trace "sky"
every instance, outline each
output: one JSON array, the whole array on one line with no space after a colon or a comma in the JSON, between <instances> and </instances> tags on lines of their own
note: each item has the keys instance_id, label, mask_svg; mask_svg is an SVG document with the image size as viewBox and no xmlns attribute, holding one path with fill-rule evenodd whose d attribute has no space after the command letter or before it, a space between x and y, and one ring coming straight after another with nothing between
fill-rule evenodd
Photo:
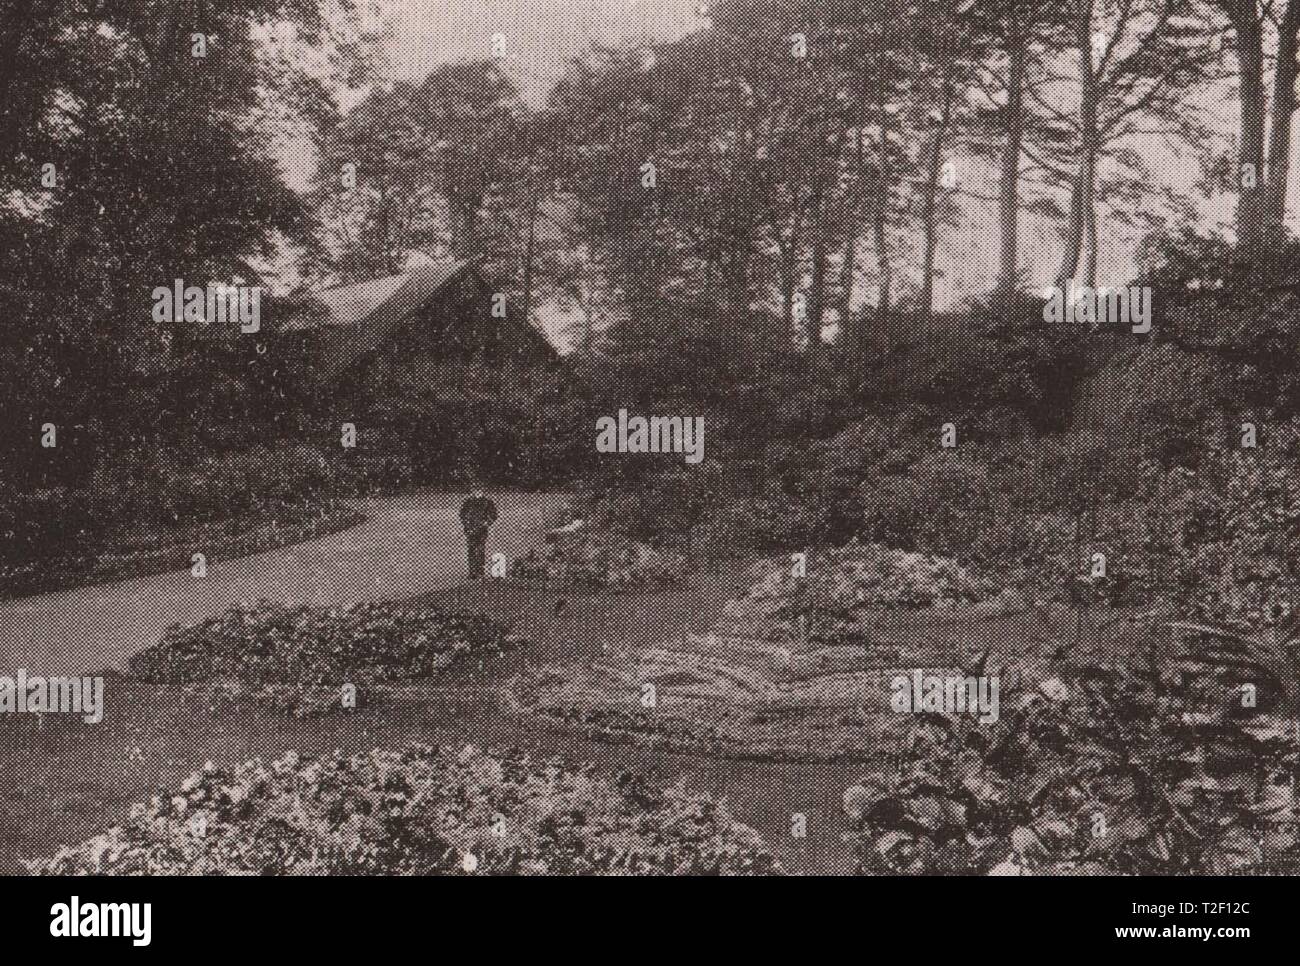
<instances>
[{"instance_id":1,"label":"sky","mask_svg":"<svg viewBox=\"0 0 1300 966\"><path fill-rule=\"evenodd\" d=\"M699 0L382 0L382 8L392 24L392 36L386 48L396 78L420 79L439 64L459 59L490 56L493 34L504 34L508 68L526 98L538 105L558 79L566 61L594 44L607 44L639 39L674 40L709 23L698 12L703 5Z\"/></svg>"},{"instance_id":2,"label":"sky","mask_svg":"<svg viewBox=\"0 0 1300 966\"><path fill-rule=\"evenodd\" d=\"M382 8L392 27L386 51L394 79L419 80L443 62L493 55L494 35L503 35L506 53L505 68L530 104L540 107L570 59L595 45L674 40L707 25L701 0L382 0ZM550 304L539 308L541 326L559 343L574 315Z\"/></svg>"},{"instance_id":3,"label":"sky","mask_svg":"<svg viewBox=\"0 0 1300 966\"><path fill-rule=\"evenodd\" d=\"M493 55L494 34L504 35L507 67L528 102L539 106L561 74L567 61L593 45L673 40L709 25L705 0L377 0L391 28L385 51L391 77L418 81L441 63ZM942 243L936 298L941 307L952 306L965 296L987 290L996 268L995 223L987 205L971 205L961 226L947 234ZM1022 215L1022 266L1034 286L1051 279L1061 250L1060 226L1056 222L1026 215ZM1133 276L1136 233L1112 221L1103 225L1102 282L1113 284ZM1189 195L1196 162L1187 155L1175 156L1153 144L1148 160L1162 170L1160 179L1183 183L1177 186ZM965 166L965 187L984 197L997 193L992 171L973 163ZM1221 204L1204 213L1223 227L1230 217L1230 208ZM301 153L290 178L304 182L310 169ZM1300 178L1293 180L1292 189L1300 187ZM871 252L865 251L858 256L869 260Z\"/></svg>"}]
</instances>

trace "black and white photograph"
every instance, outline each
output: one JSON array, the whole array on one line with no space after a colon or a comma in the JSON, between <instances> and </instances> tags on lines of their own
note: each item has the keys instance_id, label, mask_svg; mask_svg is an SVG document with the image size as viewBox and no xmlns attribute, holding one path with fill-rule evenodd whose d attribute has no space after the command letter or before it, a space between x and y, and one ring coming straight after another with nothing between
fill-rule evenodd
<instances>
[{"instance_id":1,"label":"black and white photograph","mask_svg":"<svg viewBox=\"0 0 1300 966\"><path fill-rule=\"evenodd\" d=\"M0 0L0 875L7 877L717 876L1040 877L1046 895L1065 877L1281 877L1300 867L1300 244L1292 169L1300 45L1298 0ZM149 942L147 919L93 903L73 886L33 932ZM1098 929L1227 910L1178 907L1232 895L1179 882ZM1246 915L1215 922L1214 948L1250 932Z\"/></svg>"}]
</instances>

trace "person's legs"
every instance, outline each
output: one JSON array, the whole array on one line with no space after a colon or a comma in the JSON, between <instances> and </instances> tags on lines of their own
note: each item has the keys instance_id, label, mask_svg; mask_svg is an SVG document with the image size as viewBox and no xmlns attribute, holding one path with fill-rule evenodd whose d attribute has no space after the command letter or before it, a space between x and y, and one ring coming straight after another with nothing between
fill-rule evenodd
<instances>
[{"instance_id":1,"label":"person's legs","mask_svg":"<svg viewBox=\"0 0 1300 966\"><path fill-rule=\"evenodd\" d=\"M483 577L485 569L486 545L487 534L485 530L471 533L467 533L467 542L468 570L470 579L477 579Z\"/></svg>"}]
</instances>

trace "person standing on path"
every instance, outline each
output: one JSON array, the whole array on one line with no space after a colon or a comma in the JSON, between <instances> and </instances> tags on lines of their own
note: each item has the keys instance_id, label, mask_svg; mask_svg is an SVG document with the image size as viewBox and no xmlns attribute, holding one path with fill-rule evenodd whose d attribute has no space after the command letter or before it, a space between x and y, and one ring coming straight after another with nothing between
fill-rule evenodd
<instances>
[{"instance_id":1,"label":"person standing on path","mask_svg":"<svg viewBox=\"0 0 1300 966\"><path fill-rule=\"evenodd\" d=\"M497 520L498 514L496 504L479 488L475 488L461 507L460 515L465 531L467 550L468 575L471 580L483 578L485 569L486 545L489 528Z\"/></svg>"}]
</instances>

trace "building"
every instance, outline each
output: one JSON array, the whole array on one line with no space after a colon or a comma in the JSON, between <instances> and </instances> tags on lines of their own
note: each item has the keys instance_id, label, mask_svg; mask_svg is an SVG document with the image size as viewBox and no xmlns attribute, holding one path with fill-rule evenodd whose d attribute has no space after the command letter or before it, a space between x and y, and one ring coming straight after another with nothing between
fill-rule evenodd
<instances>
[{"instance_id":1,"label":"building","mask_svg":"<svg viewBox=\"0 0 1300 966\"><path fill-rule=\"evenodd\" d=\"M496 369L553 364L558 352L543 334L521 318L519 309L496 295L473 259L441 264L418 265L400 274L315 291L287 302L282 319L272 325L272 338L282 341L283 348L299 345L302 359L318 380L332 381L354 375L359 368L400 366L423 363L426 368L455 369L472 366Z\"/></svg>"},{"instance_id":2,"label":"building","mask_svg":"<svg viewBox=\"0 0 1300 966\"><path fill-rule=\"evenodd\" d=\"M414 483L438 483L459 479L468 467L492 480L517 481L538 470L543 445L538 413L566 397L573 385L571 374L549 339L522 318L520 306L499 297L474 260L414 266L403 273L299 294L267 305L258 333L241 334L237 320L206 332L205 347L192 361L202 373L195 381L241 386L248 410L261 420L273 419L272 434L307 440L337 439L340 424L355 424L360 442L349 455L363 464L405 466L394 475ZM220 387L192 405L227 405Z\"/></svg>"}]
</instances>

